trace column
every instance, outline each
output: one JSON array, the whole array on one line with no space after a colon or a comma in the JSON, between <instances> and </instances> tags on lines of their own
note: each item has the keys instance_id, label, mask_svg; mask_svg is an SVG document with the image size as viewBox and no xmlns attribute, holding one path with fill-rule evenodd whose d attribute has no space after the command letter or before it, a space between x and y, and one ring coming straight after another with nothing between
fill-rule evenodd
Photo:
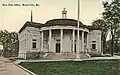
<instances>
[{"instance_id":1,"label":"column","mask_svg":"<svg viewBox=\"0 0 120 75\"><path fill-rule=\"evenodd\" d=\"M86 54L88 52L89 48L89 31L87 34L87 47Z\"/></svg>"},{"instance_id":2,"label":"column","mask_svg":"<svg viewBox=\"0 0 120 75\"><path fill-rule=\"evenodd\" d=\"M51 50L51 28L49 31L49 51L48 52L52 51Z\"/></svg>"},{"instance_id":3,"label":"column","mask_svg":"<svg viewBox=\"0 0 120 75\"><path fill-rule=\"evenodd\" d=\"M72 46L73 44L72 51L73 53L75 49L75 30L73 30L73 36L72 34L73 39L73 43Z\"/></svg>"},{"instance_id":4,"label":"column","mask_svg":"<svg viewBox=\"0 0 120 75\"><path fill-rule=\"evenodd\" d=\"M61 39L60 47L61 51L59 52L63 52L63 45L62 47L63 43L63 29L59 30L61 31L61 35L60 38L61 36L60 41Z\"/></svg>"},{"instance_id":5,"label":"column","mask_svg":"<svg viewBox=\"0 0 120 75\"><path fill-rule=\"evenodd\" d=\"M41 31L41 50L43 53L43 31Z\"/></svg>"},{"instance_id":6,"label":"column","mask_svg":"<svg viewBox=\"0 0 120 75\"><path fill-rule=\"evenodd\" d=\"M82 52L86 52L84 50L84 30L82 33Z\"/></svg>"}]
</instances>

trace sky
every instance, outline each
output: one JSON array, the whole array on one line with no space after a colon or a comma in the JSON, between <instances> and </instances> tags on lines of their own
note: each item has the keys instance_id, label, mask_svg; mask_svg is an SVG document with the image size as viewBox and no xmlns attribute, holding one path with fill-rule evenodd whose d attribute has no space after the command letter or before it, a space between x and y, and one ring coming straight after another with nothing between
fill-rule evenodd
<instances>
[{"instance_id":1,"label":"sky","mask_svg":"<svg viewBox=\"0 0 120 75\"><path fill-rule=\"evenodd\" d=\"M18 32L23 25L24 25L26 21L30 21L31 9L33 12L33 21L35 22L44 23L49 20L53 19L62 18L62 14L61 13L64 7L65 9L66 7L67 13L67 18L74 19L78 20L77 19L77 0L0 0L0 30L4 30L5 29L11 32L15 31ZM102 3L103 0L80 0L80 20L83 24L90 25L93 21L94 20L101 18L101 13L103 12L103 8ZM21 5L23 4L28 4L30 5L28 6L23 6ZM37 4L38 6L32 6L29 4L34 4L35 5ZM14 4L18 4L22 6L15 6ZM13 6L8 6L10 4L11 5L13 4ZM7 5L7 6L3 6L3 4L6 5ZM110 1L112 0L108 0L106 1Z\"/></svg>"}]
</instances>

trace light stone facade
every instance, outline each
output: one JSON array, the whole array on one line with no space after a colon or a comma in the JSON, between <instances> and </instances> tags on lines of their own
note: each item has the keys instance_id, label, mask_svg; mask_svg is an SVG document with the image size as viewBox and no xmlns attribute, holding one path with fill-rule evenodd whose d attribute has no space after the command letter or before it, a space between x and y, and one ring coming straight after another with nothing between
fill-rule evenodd
<instances>
[{"instance_id":1,"label":"light stone facade","mask_svg":"<svg viewBox=\"0 0 120 75\"><path fill-rule=\"evenodd\" d=\"M38 28L32 27L27 27L20 33L18 39L19 37L19 57L22 58L26 58L26 53L31 52L39 52L40 50L40 33ZM32 40L34 39L38 40L36 42L36 49L33 49L32 46Z\"/></svg>"},{"instance_id":2,"label":"light stone facade","mask_svg":"<svg viewBox=\"0 0 120 75\"><path fill-rule=\"evenodd\" d=\"M67 19L66 16L67 11L64 9L62 12L62 19L53 19L48 21L44 24L32 22L32 19L31 22L26 22L22 28L20 29L19 34L19 57L22 58L26 58L28 53L36 52L53 53L97 53L101 54L102 53L101 46L101 30L98 28L93 28L95 27L85 25L78 21L73 19Z\"/></svg>"},{"instance_id":3,"label":"light stone facade","mask_svg":"<svg viewBox=\"0 0 120 75\"><path fill-rule=\"evenodd\" d=\"M101 30L90 30L86 28L80 27L79 30L79 35L80 33L79 40L79 47L77 44L77 28L74 26L59 26L55 25L57 26L50 26L38 28L32 27L27 26L21 33L20 31L19 38L19 57L24 58L26 58L27 55L25 55L29 52L48 52L59 53L66 52L75 53L80 52L78 53L85 52L95 52L102 53L101 48ZM32 48L33 46L32 47L34 40L33 42L34 38L36 41L35 40L36 44L36 48ZM95 49L92 49L92 44L95 44ZM79 48L79 49L76 48L80 47Z\"/></svg>"}]
</instances>

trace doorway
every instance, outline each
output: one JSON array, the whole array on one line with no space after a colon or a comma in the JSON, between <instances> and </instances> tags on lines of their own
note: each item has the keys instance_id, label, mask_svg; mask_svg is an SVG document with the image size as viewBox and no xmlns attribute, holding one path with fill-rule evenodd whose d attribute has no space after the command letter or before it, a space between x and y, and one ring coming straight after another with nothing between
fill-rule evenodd
<instances>
[{"instance_id":1,"label":"doorway","mask_svg":"<svg viewBox=\"0 0 120 75\"><path fill-rule=\"evenodd\" d=\"M60 53L60 43L56 43L56 53Z\"/></svg>"},{"instance_id":2,"label":"doorway","mask_svg":"<svg viewBox=\"0 0 120 75\"><path fill-rule=\"evenodd\" d=\"M74 49L75 54L76 52L76 43L74 46L75 51Z\"/></svg>"}]
</instances>

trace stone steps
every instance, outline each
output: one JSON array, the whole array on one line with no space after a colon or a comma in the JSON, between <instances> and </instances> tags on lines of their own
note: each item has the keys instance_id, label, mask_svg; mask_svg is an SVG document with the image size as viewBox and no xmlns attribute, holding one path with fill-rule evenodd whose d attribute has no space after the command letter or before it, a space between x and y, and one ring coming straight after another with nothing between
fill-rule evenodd
<instances>
[{"instance_id":1,"label":"stone steps","mask_svg":"<svg viewBox=\"0 0 120 75\"><path fill-rule=\"evenodd\" d=\"M90 56L88 54L84 53L46 53L43 58L44 59L48 60L46 59L50 60L54 60L65 59L78 59L89 58Z\"/></svg>"},{"instance_id":2,"label":"stone steps","mask_svg":"<svg viewBox=\"0 0 120 75\"><path fill-rule=\"evenodd\" d=\"M89 58L91 56L89 54L83 53L78 54L80 55L80 59Z\"/></svg>"}]
</instances>

